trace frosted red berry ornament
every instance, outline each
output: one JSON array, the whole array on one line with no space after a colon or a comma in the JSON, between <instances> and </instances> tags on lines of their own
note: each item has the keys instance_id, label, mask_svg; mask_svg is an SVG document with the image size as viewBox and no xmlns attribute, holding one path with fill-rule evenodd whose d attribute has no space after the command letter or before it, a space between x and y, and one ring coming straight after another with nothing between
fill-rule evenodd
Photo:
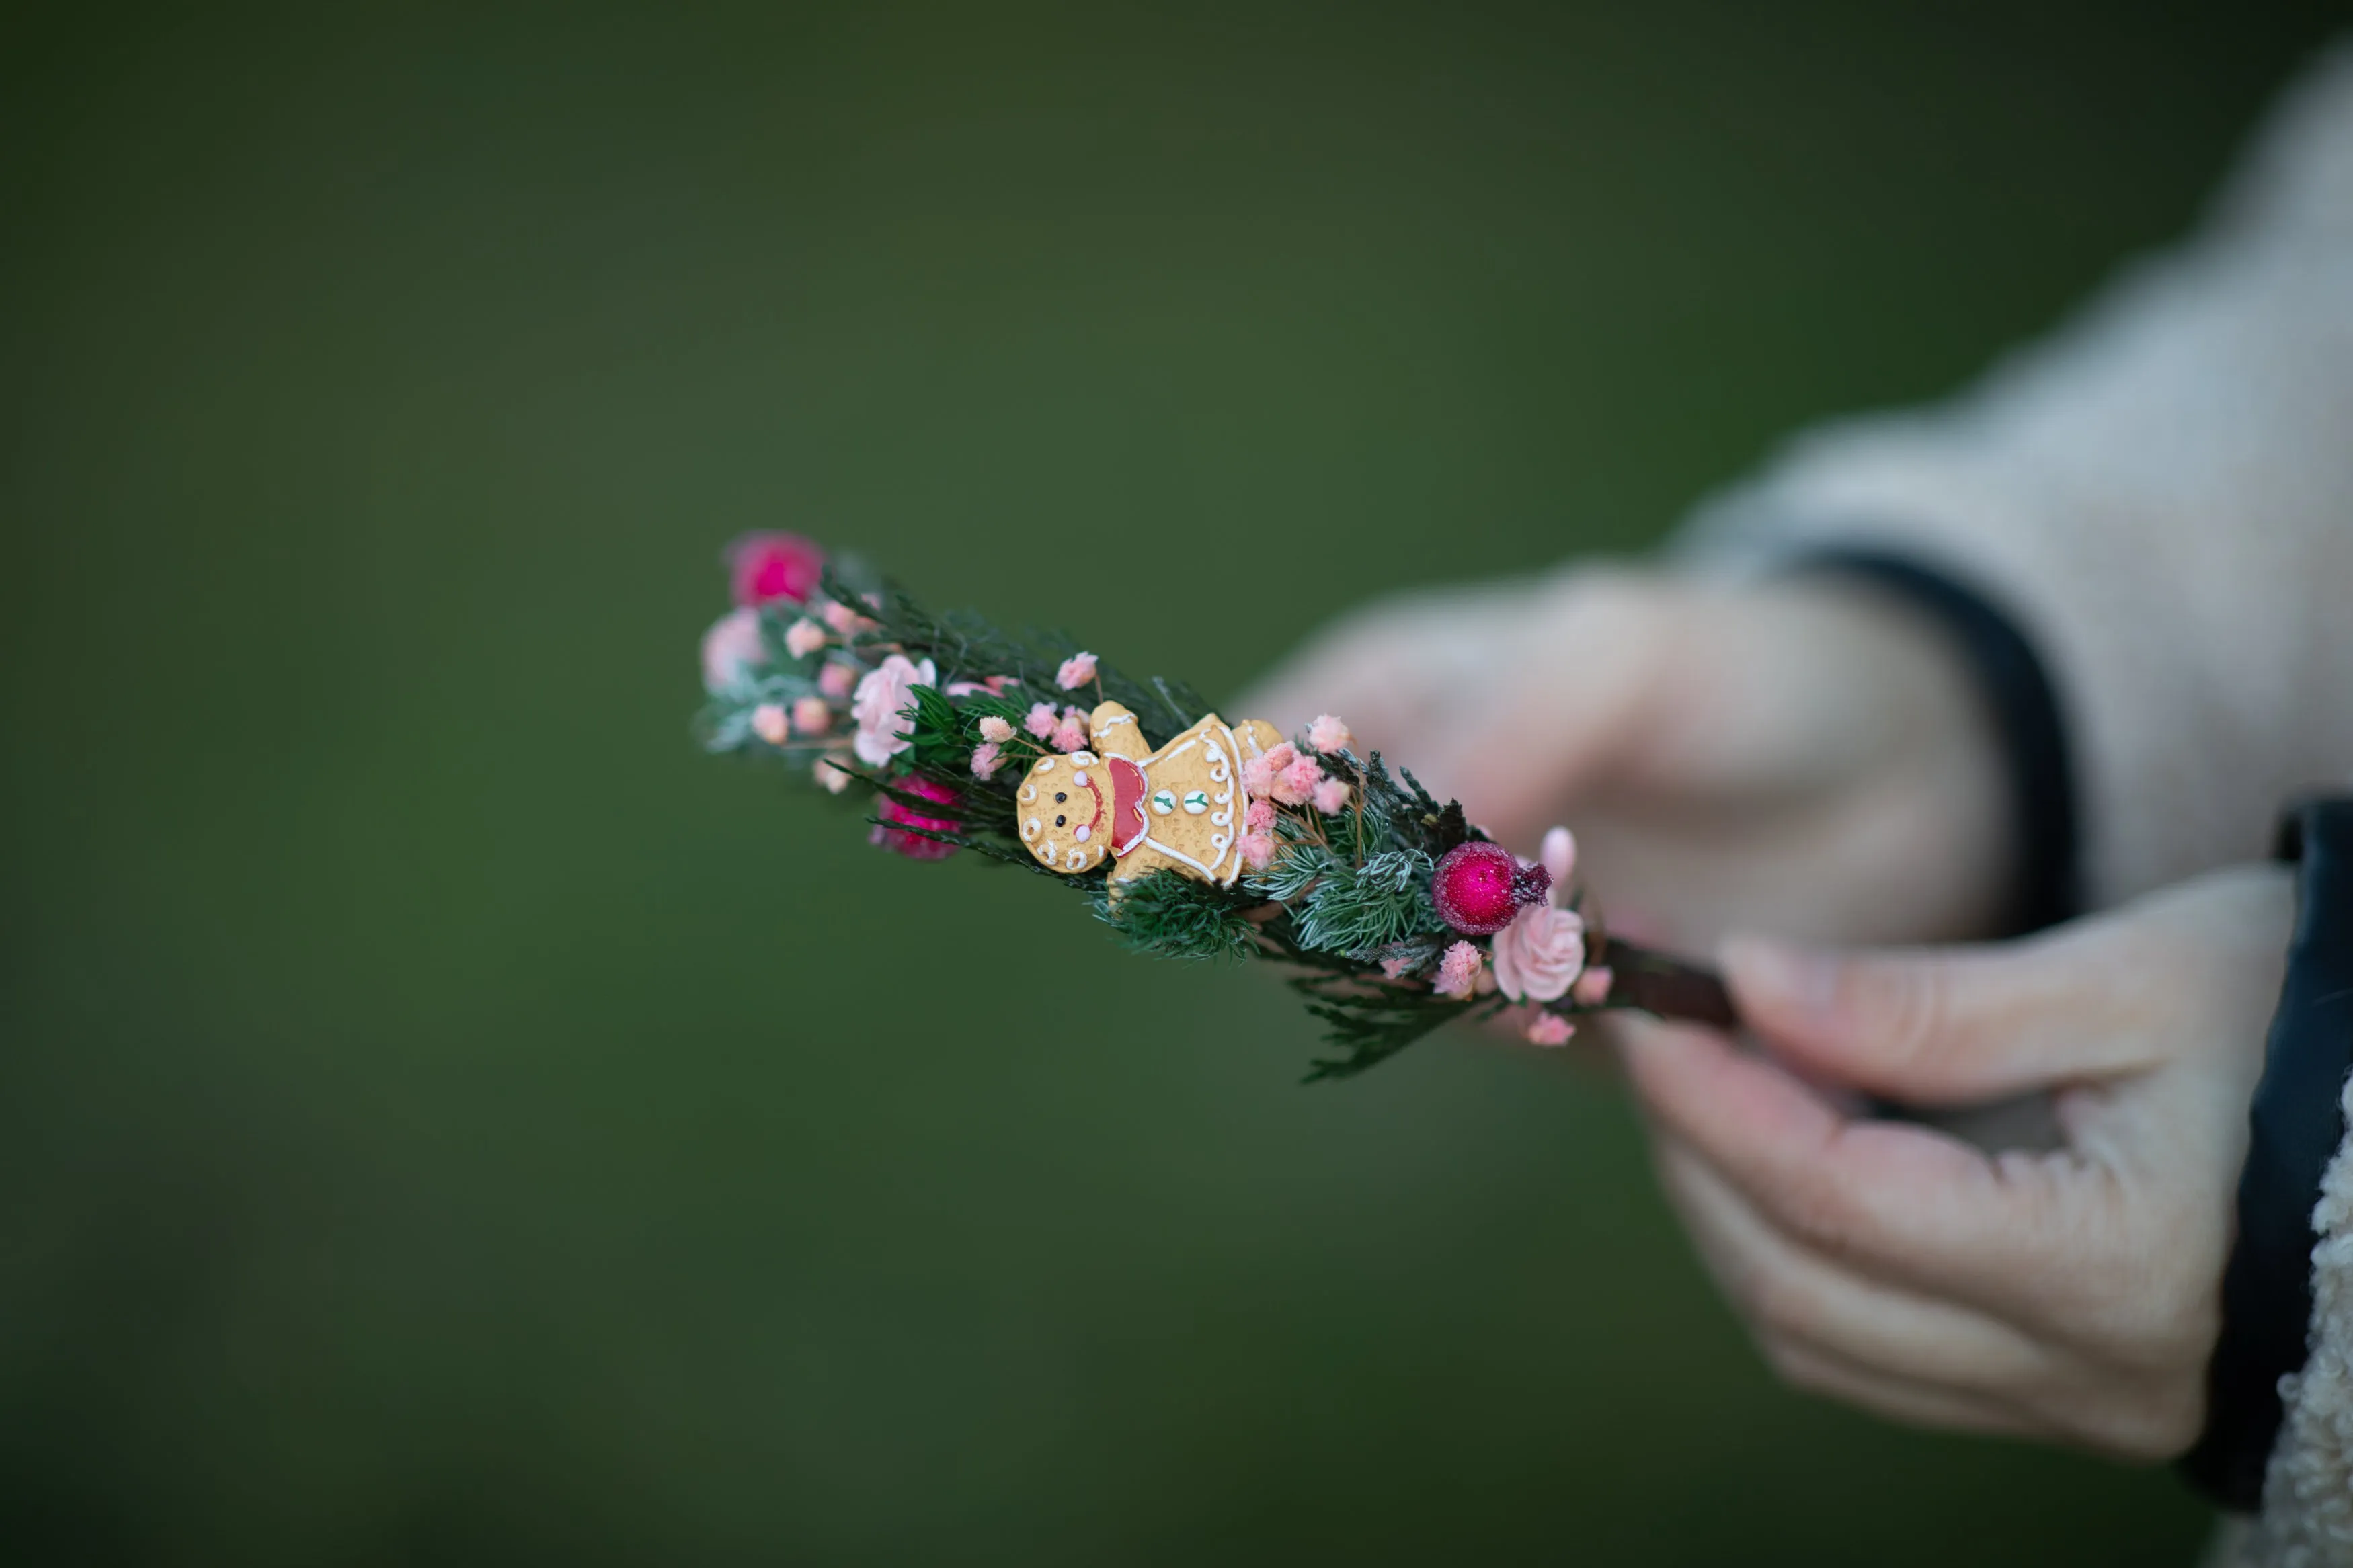
<instances>
[{"instance_id":1,"label":"frosted red berry ornament","mask_svg":"<svg viewBox=\"0 0 2353 1568\"><path fill-rule=\"evenodd\" d=\"M1456 846L1438 862L1431 879L1431 897L1440 917L1452 929L1466 935L1490 935L1509 926L1522 908L1544 901L1552 879L1543 866L1521 862L1499 844L1473 841Z\"/></svg>"}]
</instances>

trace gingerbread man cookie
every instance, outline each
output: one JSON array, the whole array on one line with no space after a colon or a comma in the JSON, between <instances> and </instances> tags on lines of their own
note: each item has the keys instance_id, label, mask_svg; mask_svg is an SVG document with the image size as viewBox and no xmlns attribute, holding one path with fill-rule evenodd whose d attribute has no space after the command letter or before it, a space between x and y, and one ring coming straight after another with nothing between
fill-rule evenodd
<instances>
[{"instance_id":1,"label":"gingerbread man cookie","mask_svg":"<svg viewBox=\"0 0 2353 1568\"><path fill-rule=\"evenodd\" d=\"M1242 764L1281 743L1280 731L1261 720L1229 727L1212 712L1155 752L1147 747L1130 710L1106 700L1088 719L1092 750L1040 759L1032 764L1018 791L1018 836L1043 865L1064 874L1084 873L1111 857L1116 862L1108 880L1114 898L1122 886L1164 868L1220 886L1231 885L1242 869L1240 844L1247 802L1240 778Z\"/></svg>"}]
</instances>

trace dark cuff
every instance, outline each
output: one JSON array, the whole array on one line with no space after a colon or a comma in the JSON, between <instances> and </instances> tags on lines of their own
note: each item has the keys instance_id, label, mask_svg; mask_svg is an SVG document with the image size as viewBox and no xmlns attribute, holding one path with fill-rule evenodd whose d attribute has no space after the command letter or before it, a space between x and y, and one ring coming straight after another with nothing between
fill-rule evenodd
<instances>
[{"instance_id":1,"label":"dark cuff","mask_svg":"<svg viewBox=\"0 0 2353 1568\"><path fill-rule=\"evenodd\" d=\"M2281 1002L2267 1038L2265 1066L2250 1110L2251 1143L2238 1189L2236 1240L2222 1281L2223 1328L2209 1370L2208 1426L2180 1466L2188 1479L2226 1508L2248 1512L2259 1508L2267 1462L2284 1415L2280 1383L2306 1361L2312 1310L2312 1255L2319 1238L2312 1225L2325 1173L2347 1134L2342 1096L2353 1062L2353 797L2307 803L2286 815L2276 856L2298 863L2298 910Z\"/></svg>"},{"instance_id":2,"label":"dark cuff","mask_svg":"<svg viewBox=\"0 0 2353 1568\"><path fill-rule=\"evenodd\" d=\"M2080 912L2080 848L2074 785L2067 742L2055 690L2032 647L2012 621L1978 592L1910 558L1861 549L1831 549L1796 562L1799 570L1837 574L1872 584L1925 613L1952 637L1969 665L1991 714L2006 765L2018 834L2011 900L2000 935L2018 935L2059 923Z\"/></svg>"}]
</instances>

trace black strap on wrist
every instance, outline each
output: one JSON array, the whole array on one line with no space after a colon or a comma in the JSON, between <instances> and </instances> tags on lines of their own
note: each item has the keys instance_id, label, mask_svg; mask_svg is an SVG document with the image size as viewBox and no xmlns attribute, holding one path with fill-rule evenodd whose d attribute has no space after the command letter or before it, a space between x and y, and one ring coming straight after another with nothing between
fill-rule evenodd
<instances>
[{"instance_id":1,"label":"black strap on wrist","mask_svg":"<svg viewBox=\"0 0 2353 1568\"><path fill-rule=\"evenodd\" d=\"M2072 764L2056 691L2031 644L2015 623L1982 594L1911 558L1870 549L1840 547L1808 555L1796 563L1800 570L1833 573L1875 585L1926 614L1950 634L1968 662L1991 714L2006 768L2017 833L2011 898L2001 935L2020 935L2059 923L2080 913L2080 847Z\"/></svg>"},{"instance_id":2,"label":"black strap on wrist","mask_svg":"<svg viewBox=\"0 0 2353 1568\"><path fill-rule=\"evenodd\" d=\"M2353 1062L2353 797L2309 802L2285 815L2275 854L2298 865L2298 910L2281 1001L2267 1039L2265 1065L2250 1110L2251 1144L2237 1192L2237 1235L2222 1283L2223 1327L2209 1369L2208 1420L2203 1434L2180 1462L2183 1474L2226 1509L2249 1512L2260 1507L2265 1469L2284 1414L2280 1380L2302 1367L2307 1356L2312 1293L2313 1219L2325 1172L2347 1135L2342 1096Z\"/></svg>"}]
</instances>

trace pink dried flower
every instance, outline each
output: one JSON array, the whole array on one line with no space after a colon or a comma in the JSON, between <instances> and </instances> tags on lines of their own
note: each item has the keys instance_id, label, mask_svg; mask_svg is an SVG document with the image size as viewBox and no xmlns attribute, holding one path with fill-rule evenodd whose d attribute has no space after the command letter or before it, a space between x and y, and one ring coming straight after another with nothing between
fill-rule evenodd
<instances>
[{"instance_id":1,"label":"pink dried flower","mask_svg":"<svg viewBox=\"0 0 2353 1568\"><path fill-rule=\"evenodd\" d=\"M718 619L705 633L700 648L705 688L716 695L733 686L744 671L766 661L767 654L761 637L757 611L741 607Z\"/></svg>"},{"instance_id":2,"label":"pink dried flower","mask_svg":"<svg viewBox=\"0 0 2353 1568\"><path fill-rule=\"evenodd\" d=\"M878 804L881 824L874 827L870 840L909 858L928 860L944 859L955 852L955 846L896 829L903 826L944 832L956 832L961 826L956 820L923 813L885 796ZM940 805L953 804L955 794L945 785L930 779L909 775L892 781L898 790Z\"/></svg>"},{"instance_id":3,"label":"pink dried flower","mask_svg":"<svg viewBox=\"0 0 2353 1568\"><path fill-rule=\"evenodd\" d=\"M759 738L773 746L783 746L788 738L789 727L786 711L780 705L765 703L754 708L750 718L751 728Z\"/></svg>"},{"instance_id":4,"label":"pink dried flower","mask_svg":"<svg viewBox=\"0 0 2353 1568\"><path fill-rule=\"evenodd\" d=\"M1479 949L1470 942L1458 941L1448 947L1442 956L1434 989L1441 994L1462 997L1472 994L1483 968L1483 956Z\"/></svg>"},{"instance_id":5,"label":"pink dried flower","mask_svg":"<svg viewBox=\"0 0 2353 1568\"><path fill-rule=\"evenodd\" d=\"M974 750L970 761L970 768L975 776L984 780L991 778L1001 760L1000 745L994 741L985 742Z\"/></svg>"},{"instance_id":6,"label":"pink dried flower","mask_svg":"<svg viewBox=\"0 0 2353 1568\"><path fill-rule=\"evenodd\" d=\"M1327 816L1336 815L1345 809L1351 798L1352 788L1345 779L1327 778L1314 788L1311 798L1315 808L1321 813Z\"/></svg>"},{"instance_id":7,"label":"pink dried flower","mask_svg":"<svg viewBox=\"0 0 2353 1568\"><path fill-rule=\"evenodd\" d=\"M1271 792L1272 798L1281 804L1296 806L1306 805L1312 798L1314 791L1324 780L1323 770L1312 757L1296 757L1289 765L1279 769Z\"/></svg>"},{"instance_id":8,"label":"pink dried flower","mask_svg":"<svg viewBox=\"0 0 2353 1568\"><path fill-rule=\"evenodd\" d=\"M845 700L851 695L855 683L857 672L853 667L848 664L835 662L825 665L818 673L818 685L819 692L828 698L836 700Z\"/></svg>"},{"instance_id":9,"label":"pink dried flower","mask_svg":"<svg viewBox=\"0 0 2353 1568\"><path fill-rule=\"evenodd\" d=\"M786 630L785 639L787 652L796 658L806 658L825 646L828 639L826 630L815 621L805 616L797 619Z\"/></svg>"},{"instance_id":10,"label":"pink dried flower","mask_svg":"<svg viewBox=\"0 0 2353 1568\"><path fill-rule=\"evenodd\" d=\"M1051 742L1057 751L1067 753L1086 750L1090 742L1085 716L1076 708L1066 710L1055 730Z\"/></svg>"},{"instance_id":11,"label":"pink dried flower","mask_svg":"<svg viewBox=\"0 0 2353 1568\"><path fill-rule=\"evenodd\" d=\"M1241 777L1246 797L1261 801L1272 792L1275 771L1262 756L1251 758L1243 764Z\"/></svg>"},{"instance_id":12,"label":"pink dried flower","mask_svg":"<svg viewBox=\"0 0 2353 1568\"><path fill-rule=\"evenodd\" d=\"M830 726L832 719L831 710L823 699L816 696L805 696L796 700L792 710L791 720L793 729L803 735L822 735Z\"/></svg>"},{"instance_id":13,"label":"pink dried flower","mask_svg":"<svg viewBox=\"0 0 2353 1568\"><path fill-rule=\"evenodd\" d=\"M839 795L846 789L851 781L851 775L828 758L820 758L813 764L812 773L817 782L831 794Z\"/></svg>"},{"instance_id":14,"label":"pink dried flower","mask_svg":"<svg viewBox=\"0 0 2353 1568\"><path fill-rule=\"evenodd\" d=\"M1530 1043L1542 1047L1559 1047L1567 1044L1575 1034L1575 1026L1567 1019L1550 1011L1538 1011L1526 1026L1525 1037Z\"/></svg>"},{"instance_id":15,"label":"pink dried flower","mask_svg":"<svg viewBox=\"0 0 2353 1568\"><path fill-rule=\"evenodd\" d=\"M820 583L825 556L820 546L804 536L782 531L761 531L744 534L730 544L726 552L733 599L739 605L753 606L778 602L803 603Z\"/></svg>"},{"instance_id":16,"label":"pink dried flower","mask_svg":"<svg viewBox=\"0 0 2353 1568\"><path fill-rule=\"evenodd\" d=\"M1299 753L1292 742L1286 741L1279 742L1263 753L1265 761L1271 769L1278 773L1293 764L1298 758Z\"/></svg>"},{"instance_id":17,"label":"pink dried flower","mask_svg":"<svg viewBox=\"0 0 2353 1568\"><path fill-rule=\"evenodd\" d=\"M1378 962L1384 976L1393 981L1403 978L1420 967L1421 961L1410 956L1384 958Z\"/></svg>"},{"instance_id":18,"label":"pink dried flower","mask_svg":"<svg viewBox=\"0 0 2353 1568\"><path fill-rule=\"evenodd\" d=\"M1094 680L1097 675L1097 658L1092 652L1082 651L1062 662L1057 671L1056 683L1063 690L1074 690Z\"/></svg>"},{"instance_id":19,"label":"pink dried flower","mask_svg":"<svg viewBox=\"0 0 2353 1568\"><path fill-rule=\"evenodd\" d=\"M1607 1002L1614 979L1613 970L1607 966L1597 966L1587 970L1579 975L1572 988L1573 1000L1577 1004L1586 1006L1598 1006Z\"/></svg>"},{"instance_id":20,"label":"pink dried flower","mask_svg":"<svg viewBox=\"0 0 2353 1568\"><path fill-rule=\"evenodd\" d=\"M1051 741L1059 723L1059 717L1052 704L1041 701L1031 705L1024 721L1024 727L1029 734L1040 740Z\"/></svg>"},{"instance_id":21,"label":"pink dried flower","mask_svg":"<svg viewBox=\"0 0 2353 1568\"><path fill-rule=\"evenodd\" d=\"M982 717L977 727L979 732L987 742L999 743L1010 741L1016 732L1012 725L1004 718L994 715Z\"/></svg>"},{"instance_id":22,"label":"pink dried flower","mask_svg":"<svg viewBox=\"0 0 2353 1568\"><path fill-rule=\"evenodd\" d=\"M1261 799L1251 801L1247 809L1245 816L1246 831L1251 833L1270 833L1273 827L1277 815L1274 805L1270 801Z\"/></svg>"},{"instance_id":23,"label":"pink dried flower","mask_svg":"<svg viewBox=\"0 0 2353 1568\"><path fill-rule=\"evenodd\" d=\"M1308 741L1311 747L1318 752L1328 754L1354 748L1354 738L1345 723L1334 715L1324 714L1316 718L1309 727Z\"/></svg>"},{"instance_id":24,"label":"pink dried flower","mask_svg":"<svg viewBox=\"0 0 2353 1568\"><path fill-rule=\"evenodd\" d=\"M1277 847L1276 842L1271 835L1262 832L1251 832L1244 836L1240 842L1240 848L1243 863L1247 869L1254 873L1264 870L1273 858Z\"/></svg>"},{"instance_id":25,"label":"pink dried flower","mask_svg":"<svg viewBox=\"0 0 2353 1568\"><path fill-rule=\"evenodd\" d=\"M1493 948L1498 985L1513 1000L1554 1001L1567 994L1582 971L1585 957L1584 921L1577 912L1557 909L1547 902L1523 909L1510 925L1493 936Z\"/></svg>"},{"instance_id":26,"label":"pink dried flower","mask_svg":"<svg viewBox=\"0 0 2353 1568\"><path fill-rule=\"evenodd\" d=\"M878 767L910 746L915 721L902 711L913 704L912 688L937 684L934 661L913 662L901 654L892 654L858 681L852 712L859 728L853 749L861 761Z\"/></svg>"},{"instance_id":27,"label":"pink dried flower","mask_svg":"<svg viewBox=\"0 0 2353 1568\"><path fill-rule=\"evenodd\" d=\"M877 624L848 605L836 602L825 605L822 614L827 626L839 635L848 637L864 630L872 629Z\"/></svg>"}]
</instances>

